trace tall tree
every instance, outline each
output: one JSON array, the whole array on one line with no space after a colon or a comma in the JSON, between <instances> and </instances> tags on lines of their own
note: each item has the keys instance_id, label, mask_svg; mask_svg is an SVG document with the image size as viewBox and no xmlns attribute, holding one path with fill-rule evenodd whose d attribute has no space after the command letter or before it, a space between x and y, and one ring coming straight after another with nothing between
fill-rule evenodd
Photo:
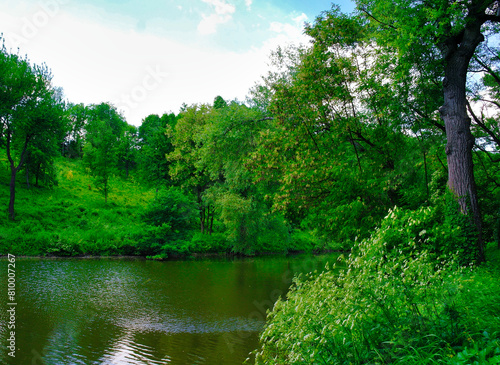
<instances>
[{"instance_id":1,"label":"tall tree","mask_svg":"<svg viewBox=\"0 0 500 365\"><path fill-rule=\"evenodd\" d=\"M89 110L84 104L69 104L66 110L66 116L68 120L68 132L65 139L64 146L64 152L68 158L81 158L83 154L84 135L85 125L87 122Z\"/></svg>"},{"instance_id":2,"label":"tall tree","mask_svg":"<svg viewBox=\"0 0 500 365\"><path fill-rule=\"evenodd\" d=\"M306 31L312 38L311 46L304 49L279 49L274 55L275 71L269 74L255 91L258 104L265 105L274 118L260 134L261 139L254 155L253 169L258 171L257 178L261 181L279 181L279 187L273 192L275 206L288 214L328 235L331 240L346 242L347 247L354 238L368 234L393 205L419 205L425 202L429 177L436 157L414 153L419 143L413 136L421 128L429 128L435 121L431 114L437 107L433 97L408 98L408 90L417 87L411 82L394 82L390 71L399 67L395 61L395 52L387 49L382 50L365 37L363 25L359 18L343 15L335 8L329 13L325 13ZM426 170L417 167L425 158ZM408 198L409 187L416 197Z\"/></svg>"},{"instance_id":3,"label":"tall tree","mask_svg":"<svg viewBox=\"0 0 500 365\"><path fill-rule=\"evenodd\" d=\"M208 188L214 184L214 180L210 177L205 166L199 163L200 157L200 153L203 143L201 139L204 133L204 129L209 121L212 108L210 105L198 105L186 106L180 114L180 117L173 129L170 125L167 129L167 135L172 141L174 148L172 152L167 155L167 159L171 162L170 169L170 176L184 188L191 191L196 198L198 204L200 231L203 233L211 233L211 216L213 216L213 211L204 199L204 193Z\"/></svg>"},{"instance_id":4,"label":"tall tree","mask_svg":"<svg viewBox=\"0 0 500 365\"><path fill-rule=\"evenodd\" d=\"M92 127L89 141L85 144L83 152L84 152L83 159L84 163L89 169L90 173L93 177L95 186L104 196L106 204L111 187L110 182L116 171L116 160L118 140L114 135L109 125L105 121L97 120L92 123Z\"/></svg>"},{"instance_id":5,"label":"tall tree","mask_svg":"<svg viewBox=\"0 0 500 365\"><path fill-rule=\"evenodd\" d=\"M117 150L117 165L118 169L125 172L125 177L128 178L131 169L135 167L137 163L138 134L137 127L131 125L127 125L120 139Z\"/></svg>"},{"instance_id":6,"label":"tall tree","mask_svg":"<svg viewBox=\"0 0 500 365\"><path fill-rule=\"evenodd\" d=\"M164 185L171 181L169 173L170 162L165 156L174 150L171 138L167 136L167 127L171 129L175 127L176 122L178 118L172 113L160 116L153 114L145 118L138 130L138 135L140 152L138 158L141 172L144 179L149 184L153 184L156 188L156 194L162 184Z\"/></svg>"},{"instance_id":7,"label":"tall tree","mask_svg":"<svg viewBox=\"0 0 500 365\"><path fill-rule=\"evenodd\" d=\"M62 113L63 109L61 101L57 97L56 91L51 84L51 74L46 66L31 65L28 60L13 54L8 54L4 45L0 51L0 135L5 145L11 172L10 187L9 215L11 219L15 220L15 195L16 175L22 168L30 147L36 139L40 141L47 138L48 134L59 134L63 127Z\"/></svg>"},{"instance_id":8,"label":"tall tree","mask_svg":"<svg viewBox=\"0 0 500 365\"><path fill-rule=\"evenodd\" d=\"M484 249L482 239L482 222L473 170L472 149L475 141L470 129L471 121L467 113L466 87L469 68L473 57L480 43L484 41L486 34L491 35L496 34L489 25L500 21L499 10L499 1L483 0L457 1L443 0L437 1L377 0L357 0L358 8L361 14L371 26L371 36L383 46L395 47L404 61L415 67L428 64L440 71L443 77L443 104L439 110L445 125L447 140L446 152L448 165L448 186L457 198L462 213L472 213L476 227L478 239L479 260L484 260Z\"/></svg>"},{"instance_id":9,"label":"tall tree","mask_svg":"<svg viewBox=\"0 0 500 365\"><path fill-rule=\"evenodd\" d=\"M98 105L93 105L89 107L89 118L86 127L86 143L84 149L84 161L94 179L95 186L103 193L106 203L111 189L111 180L117 170L117 156L119 143L127 127L127 123L117 111L115 107L106 103L102 103Z\"/></svg>"}]
</instances>

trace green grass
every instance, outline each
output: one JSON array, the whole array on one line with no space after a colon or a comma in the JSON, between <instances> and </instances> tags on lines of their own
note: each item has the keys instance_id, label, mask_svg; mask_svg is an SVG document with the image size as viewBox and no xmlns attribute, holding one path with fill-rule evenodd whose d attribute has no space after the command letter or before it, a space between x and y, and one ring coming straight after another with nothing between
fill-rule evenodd
<instances>
[{"instance_id":1,"label":"green grass","mask_svg":"<svg viewBox=\"0 0 500 365\"><path fill-rule=\"evenodd\" d=\"M144 229L144 224L141 220L141 215L145 208L154 198L154 191L146 188L135 181L132 175L128 180L115 176L111 182L112 190L106 204L103 195L92 185L92 180L79 161L69 161L60 158L56 163L58 185L51 189L32 186L28 190L22 175L18 177L16 188L16 221L8 219L7 208L9 197L9 186L5 183L1 185L0 198L4 208L0 218L0 254L35 255L94 255L141 254L140 250L137 246L137 238ZM3 167L0 171L3 182L8 181L9 170ZM2 162L2 167L7 166Z\"/></svg>"}]
</instances>

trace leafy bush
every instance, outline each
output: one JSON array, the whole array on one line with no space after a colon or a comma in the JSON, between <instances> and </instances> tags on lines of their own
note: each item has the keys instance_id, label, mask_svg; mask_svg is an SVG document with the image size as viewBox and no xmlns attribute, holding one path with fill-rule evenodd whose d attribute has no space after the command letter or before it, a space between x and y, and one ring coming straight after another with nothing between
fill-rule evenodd
<instances>
[{"instance_id":1,"label":"leafy bush","mask_svg":"<svg viewBox=\"0 0 500 365\"><path fill-rule=\"evenodd\" d=\"M296 229L294 229L291 234L291 241L287 251L292 252L320 252L330 250L334 250L341 251L345 249L344 245L340 245L334 242L330 241L318 236L317 231L307 231Z\"/></svg>"},{"instance_id":2,"label":"leafy bush","mask_svg":"<svg viewBox=\"0 0 500 365\"><path fill-rule=\"evenodd\" d=\"M220 218L224 225L227 236L232 245L232 251L235 253L252 254L256 252L286 252L290 239L289 229L287 224L282 216L276 213L271 213L268 206L261 200L254 198L246 198L234 193L225 192L224 194L219 194L217 198L217 202L220 209Z\"/></svg>"},{"instance_id":3,"label":"leafy bush","mask_svg":"<svg viewBox=\"0 0 500 365\"><path fill-rule=\"evenodd\" d=\"M139 245L143 254L152 255L156 255L160 253L168 254L170 252L185 251L179 248L183 241L189 238L192 233L196 216L196 208L194 200L189 196L185 195L179 188L171 187L160 192L157 199L151 203L144 213L142 219L148 225L139 238Z\"/></svg>"},{"instance_id":4,"label":"leafy bush","mask_svg":"<svg viewBox=\"0 0 500 365\"><path fill-rule=\"evenodd\" d=\"M339 274L327 268L324 272L295 279L295 284L288 295L288 300L279 300L268 316L268 324L261 336L262 347L256 354L256 364L393 364L462 363L460 359L483 359L489 363L496 361L500 335L500 282L497 276L485 269L458 268L440 247L443 242L460 238L460 229L435 225L436 210L425 208L417 211L404 211L396 209L389 214L370 238L357 242L347 261L347 269Z\"/></svg>"},{"instance_id":5,"label":"leafy bush","mask_svg":"<svg viewBox=\"0 0 500 365\"><path fill-rule=\"evenodd\" d=\"M167 224L171 229L173 234L177 234L182 236L185 231L193 228L193 225L196 214L196 209L194 201L192 198L186 195L178 188L174 187L169 188L161 191L158 197L146 210L143 216L144 221L150 225L158 227Z\"/></svg>"},{"instance_id":6,"label":"leafy bush","mask_svg":"<svg viewBox=\"0 0 500 365\"><path fill-rule=\"evenodd\" d=\"M214 233L210 235L204 234L197 232L193 236L189 243L189 251L193 253L221 253L230 251L230 243L226 238L224 234Z\"/></svg>"}]
</instances>

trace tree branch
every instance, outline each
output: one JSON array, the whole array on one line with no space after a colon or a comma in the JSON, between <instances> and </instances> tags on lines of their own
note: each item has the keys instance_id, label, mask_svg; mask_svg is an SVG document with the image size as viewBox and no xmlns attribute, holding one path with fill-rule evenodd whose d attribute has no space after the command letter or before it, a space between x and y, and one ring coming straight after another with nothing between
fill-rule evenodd
<instances>
[{"instance_id":1,"label":"tree branch","mask_svg":"<svg viewBox=\"0 0 500 365\"><path fill-rule=\"evenodd\" d=\"M492 163L496 163L500 162L500 159L495 159L491 156L491 152L489 152L484 148L478 144L476 143L473 145L478 149L485 153L486 155Z\"/></svg>"},{"instance_id":2,"label":"tree branch","mask_svg":"<svg viewBox=\"0 0 500 365\"><path fill-rule=\"evenodd\" d=\"M409 104L408 105L409 108L423 119L428 121L445 134L446 133L445 126L440 124L436 121L435 121L427 115L421 112L421 111Z\"/></svg>"},{"instance_id":3,"label":"tree branch","mask_svg":"<svg viewBox=\"0 0 500 365\"><path fill-rule=\"evenodd\" d=\"M500 103L496 102L496 101L480 98L477 100L485 102L490 103L498 107L499 109L500 107Z\"/></svg>"},{"instance_id":4,"label":"tree branch","mask_svg":"<svg viewBox=\"0 0 500 365\"><path fill-rule=\"evenodd\" d=\"M479 119L473 111L468 100L467 101L467 107L469 112L478 126L479 126L496 142L499 147L500 145L500 138L491 130Z\"/></svg>"},{"instance_id":5,"label":"tree branch","mask_svg":"<svg viewBox=\"0 0 500 365\"><path fill-rule=\"evenodd\" d=\"M478 58L480 57L474 56L473 55L474 60L479 63L482 67L486 69L489 74L494 78L496 82L500 85L500 78L497 73L496 73L487 65Z\"/></svg>"},{"instance_id":6,"label":"tree branch","mask_svg":"<svg viewBox=\"0 0 500 365\"><path fill-rule=\"evenodd\" d=\"M388 27L392 29L397 30L397 28L392 25L385 23L376 18L365 9L359 9L363 12L369 17L376 21L384 26Z\"/></svg>"}]
</instances>

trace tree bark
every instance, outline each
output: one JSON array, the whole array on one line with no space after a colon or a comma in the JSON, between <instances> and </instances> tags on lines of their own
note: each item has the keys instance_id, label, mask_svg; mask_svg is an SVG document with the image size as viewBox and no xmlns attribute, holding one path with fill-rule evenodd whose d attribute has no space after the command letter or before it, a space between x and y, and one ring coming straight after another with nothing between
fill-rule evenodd
<instances>
[{"instance_id":1,"label":"tree bark","mask_svg":"<svg viewBox=\"0 0 500 365\"><path fill-rule=\"evenodd\" d=\"M11 131L7 131L6 134L7 139L6 140L7 156L10 164L11 174L10 187L9 212L9 216L11 220L15 220L15 189L16 177L17 173L21 168L24 162L26 156L27 148L30 138L30 136L26 136L23 148L18 166L16 168L11 152Z\"/></svg>"},{"instance_id":2,"label":"tree bark","mask_svg":"<svg viewBox=\"0 0 500 365\"><path fill-rule=\"evenodd\" d=\"M471 121L467 114L466 86L468 66L477 46L485 39L480 32L481 22L470 22L461 37L450 37L442 47L445 63L445 77L443 82L444 104L440 109L440 113L445 125L447 140L446 151L448 166L448 186L458 200L462 214L472 213L477 232L479 256L478 261L484 261L484 247L482 239L482 222L473 170L472 149L474 145L474 138L470 130Z\"/></svg>"},{"instance_id":3,"label":"tree bark","mask_svg":"<svg viewBox=\"0 0 500 365\"><path fill-rule=\"evenodd\" d=\"M201 189L198 185L196 188L197 196L198 207L199 211L200 225L200 230L203 235L205 231L205 208L202 201L201 193Z\"/></svg>"},{"instance_id":4,"label":"tree bark","mask_svg":"<svg viewBox=\"0 0 500 365\"><path fill-rule=\"evenodd\" d=\"M11 168L10 190L9 211L9 216L11 220L15 220L15 211L14 207L15 203L15 183L16 179L17 169L13 169Z\"/></svg>"},{"instance_id":5,"label":"tree bark","mask_svg":"<svg viewBox=\"0 0 500 365\"><path fill-rule=\"evenodd\" d=\"M211 235L213 233L213 229L214 217L215 209L212 209L210 219L210 223L209 234Z\"/></svg>"}]
</instances>

